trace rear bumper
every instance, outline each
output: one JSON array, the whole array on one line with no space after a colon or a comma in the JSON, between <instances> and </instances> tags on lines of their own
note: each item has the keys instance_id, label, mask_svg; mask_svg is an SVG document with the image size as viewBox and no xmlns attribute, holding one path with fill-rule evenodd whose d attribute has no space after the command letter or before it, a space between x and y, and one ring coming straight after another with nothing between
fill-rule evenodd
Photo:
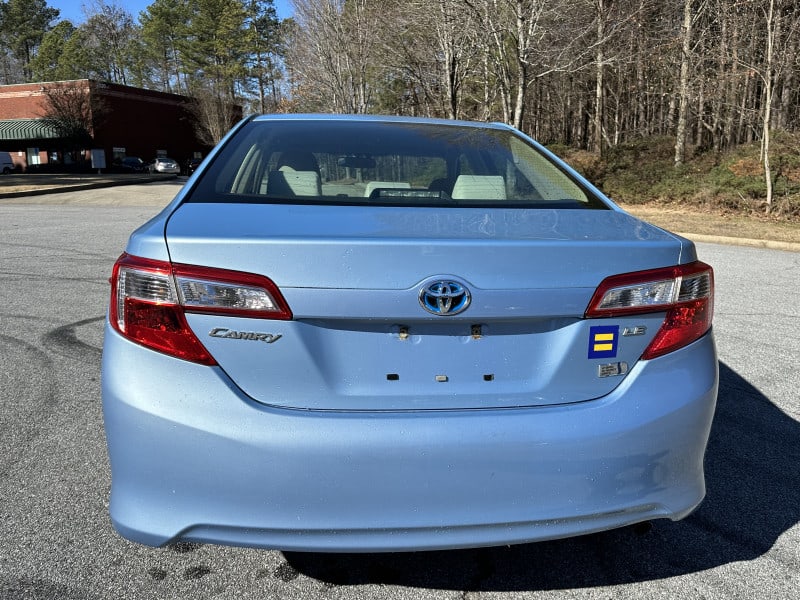
<instances>
[{"instance_id":1,"label":"rear bumper","mask_svg":"<svg viewBox=\"0 0 800 600\"><path fill-rule=\"evenodd\" d=\"M372 413L304 411L268 408L243 396L222 371L173 359L132 344L107 327L103 360L103 403L112 474L111 515L115 528L127 539L150 545L194 541L305 551L396 551L485 546L528 542L590 533L655 518L683 519L704 497L703 459L716 399L718 379L716 351L711 333L689 347L653 361L639 363L612 394L592 402L530 409Z\"/></svg>"}]
</instances>

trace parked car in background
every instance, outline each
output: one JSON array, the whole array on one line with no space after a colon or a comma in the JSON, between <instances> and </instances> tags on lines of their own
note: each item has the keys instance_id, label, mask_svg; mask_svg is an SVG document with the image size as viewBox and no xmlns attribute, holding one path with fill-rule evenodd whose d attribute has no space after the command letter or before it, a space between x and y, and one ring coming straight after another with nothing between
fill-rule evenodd
<instances>
[{"instance_id":1,"label":"parked car in background","mask_svg":"<svg viewBox=\"0 0 800 600\"><path fill-rule=\"evenodd\" d=\"M125 156L119 163L119 167L123 172L142 173L147 171L147 165L140 157L132 156Z\"/></svg>"},{"instance_id":2,"label":"parked car in background","mask_svg":"<svg viewBox=\"0 0 800 600\"><path fill-rule=\"evenodd\" d=\"M203 159L194 157L188 160L186 164L186 175L192 175L197 168L198 168L201 163Z\"/></svg>"},{"instance_id":3,"label":"parked car in background","mask_svg":"<svg viewBox=\"0 0 800 600\"><path fill-rule=\"evenodd\" d=\"M110 512L114 526L126 538L156 547L177 542L207 542L302 551L397 551L503 545L586 534L659 518L684 519L705 496L703 461L718 392L718 362L712 330L713 269L699 260L693 242L630 216L559 159L521 132L502 124L348 115L278 115L248 118L233 129L169 206L133 234L113 269L102 365L102 396L112 477Z\"/></svg>"},{"instance_id":4,"label":"parked car in background","mask_svg":"<svg viewBox=\"0 0 800 600\"><path fill-rule=\"evenodd\" d=\"M9 152L5 151L0 151L0 173L4 174L8 174L16 170L16 168L12 158Z\"/></svg>"},{"instance_id":5,"label":"parked car in background","mask_svg":"<svg viewBox=\"0 0 800 600\"><path fill-rule=\"evenodd\" d=\"M168 157L158 157L148 164L148 171L151 173L159 173L180 174L180 167L177 161Z\"/></svg>"}]
</instances>

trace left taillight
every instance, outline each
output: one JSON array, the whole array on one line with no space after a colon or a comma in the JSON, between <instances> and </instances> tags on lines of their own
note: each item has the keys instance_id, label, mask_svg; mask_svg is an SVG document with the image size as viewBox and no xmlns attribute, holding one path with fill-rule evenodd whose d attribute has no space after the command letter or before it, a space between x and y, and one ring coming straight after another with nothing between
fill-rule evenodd
<instances>
[{"instance_id":1,"label":"left taillight","mask_svg":"<svg viewBox=\"0 0 800 600\"><path fill-rule=\"evenodd\" d=\"M665 312L665 318L659 330L642 355L642 359L652 359L676 350L697 340L711 328L713 316L713 300L714 286L713 269L707 264L698 261L690 264L612 276L604 280L597 289L586 311L586 318L619 317L634 314Z\"/></svg>"},{"instance_id":2,"label":"left taillight","mask_svg":"<svg viewBox=\"0 0 800 600\"><path fill-rule=\"evenodd\" d=\"M123 254L114 265L111 281L110 321L115 330L130 340L149 348L178 358L206 365L217 363L187 324L185 312L285 320L291 319L292 315L275 284L267 278L253 274L189 265L174 264Z\"/></svg>"}]
</instances>

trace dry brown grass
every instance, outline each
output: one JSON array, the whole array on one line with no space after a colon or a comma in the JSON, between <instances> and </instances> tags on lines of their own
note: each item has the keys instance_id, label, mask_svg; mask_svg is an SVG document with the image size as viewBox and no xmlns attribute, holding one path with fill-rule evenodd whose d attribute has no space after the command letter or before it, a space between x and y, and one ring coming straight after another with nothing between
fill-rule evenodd
<instances>
[{"instance_id":1,"label":"dry brown grass","mask_svg":"<svg viewBox=\"0 0 800 600\"><path fill-rule=\"evenodd\" d=\"M800 223L770 217L718 212L691 207L674 205L641 204L639 205L622 205L624 209L638 217L670 231L703 235L800 244Z\"/></svg>"}]
</instances>

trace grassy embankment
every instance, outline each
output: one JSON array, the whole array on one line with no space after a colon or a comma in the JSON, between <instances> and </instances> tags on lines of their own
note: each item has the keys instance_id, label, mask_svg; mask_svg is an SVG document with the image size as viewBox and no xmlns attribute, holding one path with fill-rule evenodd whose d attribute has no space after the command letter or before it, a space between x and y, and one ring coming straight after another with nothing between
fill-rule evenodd
<instances>
[{"instance_id":1,"label":"grassy embankment","mask_svg":"<svg viewBox=\"0 0 800 600\"><path fill-rule=\"evenodd\" d=\"M800 243L800 135L777 134L770 154L774 181L773 209L766 215L766 191L758 143L739 147L729 153L695 152L681 168L673 167L674 140L670 138L650 138L609 149L601 160L597 155L560 146L551 148L585 175L620 205L634 214L672 231L786 242Z\"/></svg>"}]
</instances>

